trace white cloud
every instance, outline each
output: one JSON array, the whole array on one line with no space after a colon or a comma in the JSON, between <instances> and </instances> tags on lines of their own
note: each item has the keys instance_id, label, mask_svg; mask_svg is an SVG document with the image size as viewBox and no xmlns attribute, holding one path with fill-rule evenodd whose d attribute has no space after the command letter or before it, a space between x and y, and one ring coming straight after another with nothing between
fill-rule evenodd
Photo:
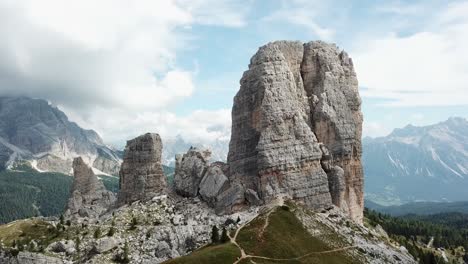
<instances>
[{"instance_id":1,"label":"white cloud","mask_svg":"<svg viewBox=\"0 0 468 264\"><path fill-rule=\"evenodd\" d=\"M196 110L185 116L179 116L173 113L167 111L149 112L139 112L135 113L120 109L96 108L92 115L86 116L84 120L81 113L77 113L72 109L68 109L62 105L58 107L63 110L74 120L85 127L92 127L104 138L118 147L123 147L126 140L130 139L147 132L152 132L159 133L163 139L172 139L179 135L189 142L195 142L208 143L217 140L228 140L230 136L231 116L230 109L222 109L210 111L204 110Z\"/></svg>"},{"instance_id":2,"label":"white cloud","mask_svg":"<svg viewBox=\"0 0 468 264\"><path fill-rule=\"evenodd\" d=\"M380 122L370 122L364 121L363 126L363 137L377 137L386 136L393 130Z\"/></svg>"},{"instance_id":3,"label":"white cloud","mask_svg":"<svg viewBox=\"0 0 468 264\"><path fill-rule=\"evenodd\" d=\"M440 12L432 15L432 21L427 26L414 33L404 36L392 33L380 38L361 41L359 47L352 52L361 87L369 88L362 92L362 96L385 98L392 100L385 105L405 106L428 105L468 105L468 53L466 49L468 43L468 2L458 2L450 5Z\"/></svg>"},{"instance_id":4,"label":"white cloud","mask_svg":"<svg viewBox=\"0 0 468 264\"><path fill-rule=\"evenodd\" d=\"M148 131L159 131L167 136L179 133L208 140L215 132L207 132L207 126L215 126L220 124L217 119L222 117L224 127L225 119L224 110L211 112L197 111L183 118L167 111L175 103L191 96L195 88L194 79L198 69L184 69L177 65L177 53L190 46L191 35L190 28L196 24L238 27L246 25L247 5L230 1L222 2L210 0L143 0L139 1L123 0L82 0L78 1L46 0L41 1L29 0L5 0L0 3L0 33L2 37L0 44L0 95L21 95L47 99L62 108L84 127L98 130L107 142L120 142L126 138ZM202 120L201 115L207 116L206 120Z\"/></svg>"}]
</instances>

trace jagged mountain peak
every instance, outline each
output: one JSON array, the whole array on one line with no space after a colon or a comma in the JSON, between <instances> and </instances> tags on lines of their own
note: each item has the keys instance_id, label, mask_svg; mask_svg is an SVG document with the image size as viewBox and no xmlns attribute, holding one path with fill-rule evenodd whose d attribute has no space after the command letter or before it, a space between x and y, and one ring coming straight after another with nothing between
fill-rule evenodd
<instances>
[{"instance_id":1,"label":"jagged mountain peak","mask_svg":"<svg viewBox=\"0 0 468 264\"><path fill-rule=\"evenodd\" d=\"M417 126L409 125L400 129L395 129L389 136L372 139L368 138L363 141L364 145L363 161L367 180L366 189L369 198L385 203L394 201L400 202L423 201L452 201L468 199L468 196L464 187L468 182L468 121L461 117L452 117L444 121L429 126Z\"/></svg>"},{"instance_id":2,"label":"jagged mountain peak","mask_svg":"<svg viewBox=\"0 0 468 264\"><path fill-rule=\"evenodd\" d=\"M71 162L74 157L81 156L91 165L97 169L106 173L115 175L118 170L120 159L115 151L104 144L100 136L93 130L84 129L69 120L65 113L45 100L25 97L0 97L0 148L2 152L0 156L0 168L10 167L16 160L28 160L41 171L53 171L67 173L71 173Z\"/></svg>"}]
</instances>

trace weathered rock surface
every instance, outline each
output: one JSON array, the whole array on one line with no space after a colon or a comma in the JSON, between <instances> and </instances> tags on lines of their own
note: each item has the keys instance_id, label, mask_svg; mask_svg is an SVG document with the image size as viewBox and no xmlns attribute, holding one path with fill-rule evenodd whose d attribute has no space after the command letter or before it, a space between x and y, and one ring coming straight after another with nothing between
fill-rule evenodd
<instances>
[{"instance_id":1,"label":"weathered rock surface","mask_svg":"<svg viewBox=\"0 0 468 264\"><path fill-rule=\"evenodd\" d=\"M146 200L158 195L165 193L167 188L167 183L163 171L161 161L162 143L159 135L154 133L148 133L134 139L127 141L124 157L120 172L120 190L118 196L118 205L128 204L138 200Z\"/></svg>"},{"instance_id":2,"label":"weathered rock surface","mask_svg":"<svg viewBox=\"0 0 468 264\"><path fill-rule=\"evenodd\" d=\"M121 243L120 239L117 239L113 237L104 237L97 240L93 243L91 251L97 253L97 254L101 254L109 251L115 248Z\"/></svg>"},{"instance_id":3,"label":"weathered rock surface","mask_svg":"<svg viewBox=\"0 0 468 264\"><path fill-rule=\"evenodd\" d=\"M240 90L235 97L232 112L232 129L228 160L230 168L230 182L240 183L241 188L254 190L262 201L268 202L281 194L286 194L312 208L320 208L332 204L332 200L358 222L362 221L363 199L362 187L363 181L361 162L361 137L362 117L356 77L351 59L334 45L318 41L304 44L297 42L280 41L264 45L252 58L249 67L242 77ZM320 142L330 151L325 164L330 168L328 176L322 165L323 151ZM334 166L340 166L344 172L344 182L339 174ZM224 196L225 204L230 204L228 196ZM241 199L236 194L231 199Z\"/></svg>"},{"instance_id":4,"label":"weathered rock surface","mask_svg":"<svg viewBox=\"0 0 468 264\"><path fill-rule=\"evenodd\" d=\"M59 253L65 253L68 255L75 253L75 245L74 241L68 240L64 240L62 241L58 241L51 244L47 247L47 250L52 252Z\"/></svg>"},{"instance_id":5,"label":"weathered rock surface","mask_svg":"<svg viewBox=\"0 0 468 264\"><path fill-rule=\"evenodd\" d=\"M304 47L304 53L301 71L305 89L311 101L310 106L310 116L313 130L318 140L324 143L330 151L333 165L339 165L344 171L344 176L346 183L344 195L340 200L338 205L350 214L351 218L361 221L363 216L363 173L361 161L362 149L361 140L363 116L360 109L361 101L358 90L358 82L352 61L346 52L340 50L334 45L318 41L306 43Z\"/></svg>"},{"instance_id":6,"label":"weathered rock surface","mask_svg":"<svg viewBox=\"0 0 468 264\"><path fill-rule=\"evenodd\" d=\"M73 163L74 181L72 186L71 195L68 201L65 215L74 218L80 218L85 217L92 218L96 218L108 210L115 201L115 197L113 193L106 190L103 184L93 172L93 170L85 163L81 157L79 157L74 159Z\"/></svg>"},{"instance_id":7,"label":"weathered rock surface","mask_svg":"<svg viewBox=\"0 0 468 264\"><path fill-rule=\"evenodd\" d=\"M4 253L0 251L0 263L5 264L61 264L71 264L72 262L73 261L64 260L54 257L44 255L44 254L28 252L21 252L16 256L12 256Z\"/></svg>"},{"instance_id":8,"label":"weathered rock surface","mask_svg":"<svg viewBox=\"0 0 468 264\"><path fill-rule=\"evenodd\" d=\"M194 197L198 194L199 186L208 167L208 164L211 154L210 150L202 150L195 148L191 147L186 154L176 156L176 164L174 178L174 183L176 192L181 195L187 197Z\"/></svg>"},{"instance_id":9,"label":"weathered rock surface","mask_svg":"<svg viewBox=\"0 0 468 264\"><path fill-rule=\"evenodd\" d=\"M226 175L227 168L227 164L220 162L215 162L209 166L201 182L200 181L200 186L199 193L203 200L213 206L216 204L217 198L221 191L227 188L229 184L228 179Z\"/></svg>"}]
</instances>

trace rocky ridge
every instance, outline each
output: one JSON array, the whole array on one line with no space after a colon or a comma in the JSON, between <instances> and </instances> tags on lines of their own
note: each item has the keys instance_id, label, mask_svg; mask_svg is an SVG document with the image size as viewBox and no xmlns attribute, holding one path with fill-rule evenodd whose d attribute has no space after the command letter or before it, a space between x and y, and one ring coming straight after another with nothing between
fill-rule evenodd
<instances>
[{"instance_id":1,"label":"rocky ridge","mask_svg":"<svg viewBox=\"0 0 468 264\"><path fill-rule=\"evenodd\" d=\"M218 201L214 205L218 213L231 213L244 208L250 204L257 204L267 203L279 196L285 194L313 209L324 208L334 204L349 214L351 218L358 222L362 222L363 214L363 175L361 161L361 144L362 114L360 110L361 101L358 92L358 84L352 61L344 51L339 50L336 45L318 41L306 43L286 41L278 41L262 46L252 58L248 69L242 77L240 90L235 97L232 112L232 131L227 164L228 171L222 173L229 181L222 180L224 186L214 200ZM191 187L190 196L195 196L204 173L203 169L208 167L206 160L197 163L198 173L186 173L185 167L194 168L193 151L189 150L177 163L175 176L176 190L181 191L179 184Z\"/></svg>"},{"instance_id":2,"label":"rocky ridge","mask_svg":"<svg viewBox=\"0 0 468 264\"><path fill-rule=\"evenodd\" d=\"M167 185L161 165L162 144L159 135L148 133L128 141L120 171L120 189L116 205L90 210L96 213L93 221L73 221L68 228L53 221L48 223L57 229L59 236L44 251L65 261L76 261L86 263L106 263L129 258L132 263L157 263L186 254L210 242L211 229L214 225L233 230L276 206L279 197L289 200L307 213L297 216L314 235L313 222L322 220L332 225L340 224L329 219L344 211L340 219L350 217L357 222L349 225L358 226L362 221L362 170L360 166L360 132L362 121L356 78L351 60L335 46L321 42L302 43L281 41L268 44L259 49L241 80L241 88L234 100L232 134L227 162L209 162L210 152L191 147L187 153L176 158L176 170L174 178L174 193ZM102 185L80 157L73 162L76 168L74 190L69 207L73 209L72 216L87 217L79 212L88 209L89 203L76 203L83 196L93 196L101 192ZM353 232L346 233L338 228L333 231L353 236ZM391 247L382 247L392 253L396 250ZM371 247L370 251L380 251L380 247ZM364 242L352 239L351 243ZM386 261L369 263L393 263ZM338 212L329 214L330 209ZM327 98L335 96L339 99Z\"/></svg>"}]
</instances>

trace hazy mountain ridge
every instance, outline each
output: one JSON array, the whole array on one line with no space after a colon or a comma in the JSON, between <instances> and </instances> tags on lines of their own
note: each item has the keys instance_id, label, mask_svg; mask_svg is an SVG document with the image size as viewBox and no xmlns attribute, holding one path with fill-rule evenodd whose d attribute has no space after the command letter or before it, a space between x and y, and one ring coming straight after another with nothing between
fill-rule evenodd
<instances>
[{"instance_id":1,"label":"hazy mountain ridge","mask_svg":"<svg viewBox=\"0 0 468 264\"><path fill-rule=\"evenodd\" d=\"M366 193L368 199L383 203L391 203L395 204L413 201L455 201L468 199L466 188L468 181L468 120L458 117L452 117L445 121L433 125L420 127L409 125L401 129L395 129L389 136L372 139L367 137L363 141L363 160L366 178Z\"/></svg>"},{"instance_id":2,"label":"hazy mountain ridge","mask_svg":"<svg viewBox=\"0 0 468 264\"><path fill-rule=\"evenodd\" d=\"M163 145L162 162L167 166L175 167L175 155L180 154L186 153L191 147L195 147L201 149L209 149L211 152L211 161L226 161L229 145L229 140L220 139L216 139L209 143L194 142L190 142L185 140L178 134L175 138L171 139L163 139Z\"/></svg>"},{"instance_id":3,"label":"hazy mountain ridge","mask_svg":"<svg viewBox=\"0 0 468 264\"><path fill-rule=\"evenodd\" d=\"M81 156L96 169L105 173L117 175L121 160L118 152L105 144L96 131L83 129L73 122L69 121L68 117L60 110L41 99L33 99L25 97L0 97L0 168L9 168L17 161L24 160L30 161L32 166L41 171L52 171L66 173L70 173L72 157Z\"/></svg>"}]
</instances>

